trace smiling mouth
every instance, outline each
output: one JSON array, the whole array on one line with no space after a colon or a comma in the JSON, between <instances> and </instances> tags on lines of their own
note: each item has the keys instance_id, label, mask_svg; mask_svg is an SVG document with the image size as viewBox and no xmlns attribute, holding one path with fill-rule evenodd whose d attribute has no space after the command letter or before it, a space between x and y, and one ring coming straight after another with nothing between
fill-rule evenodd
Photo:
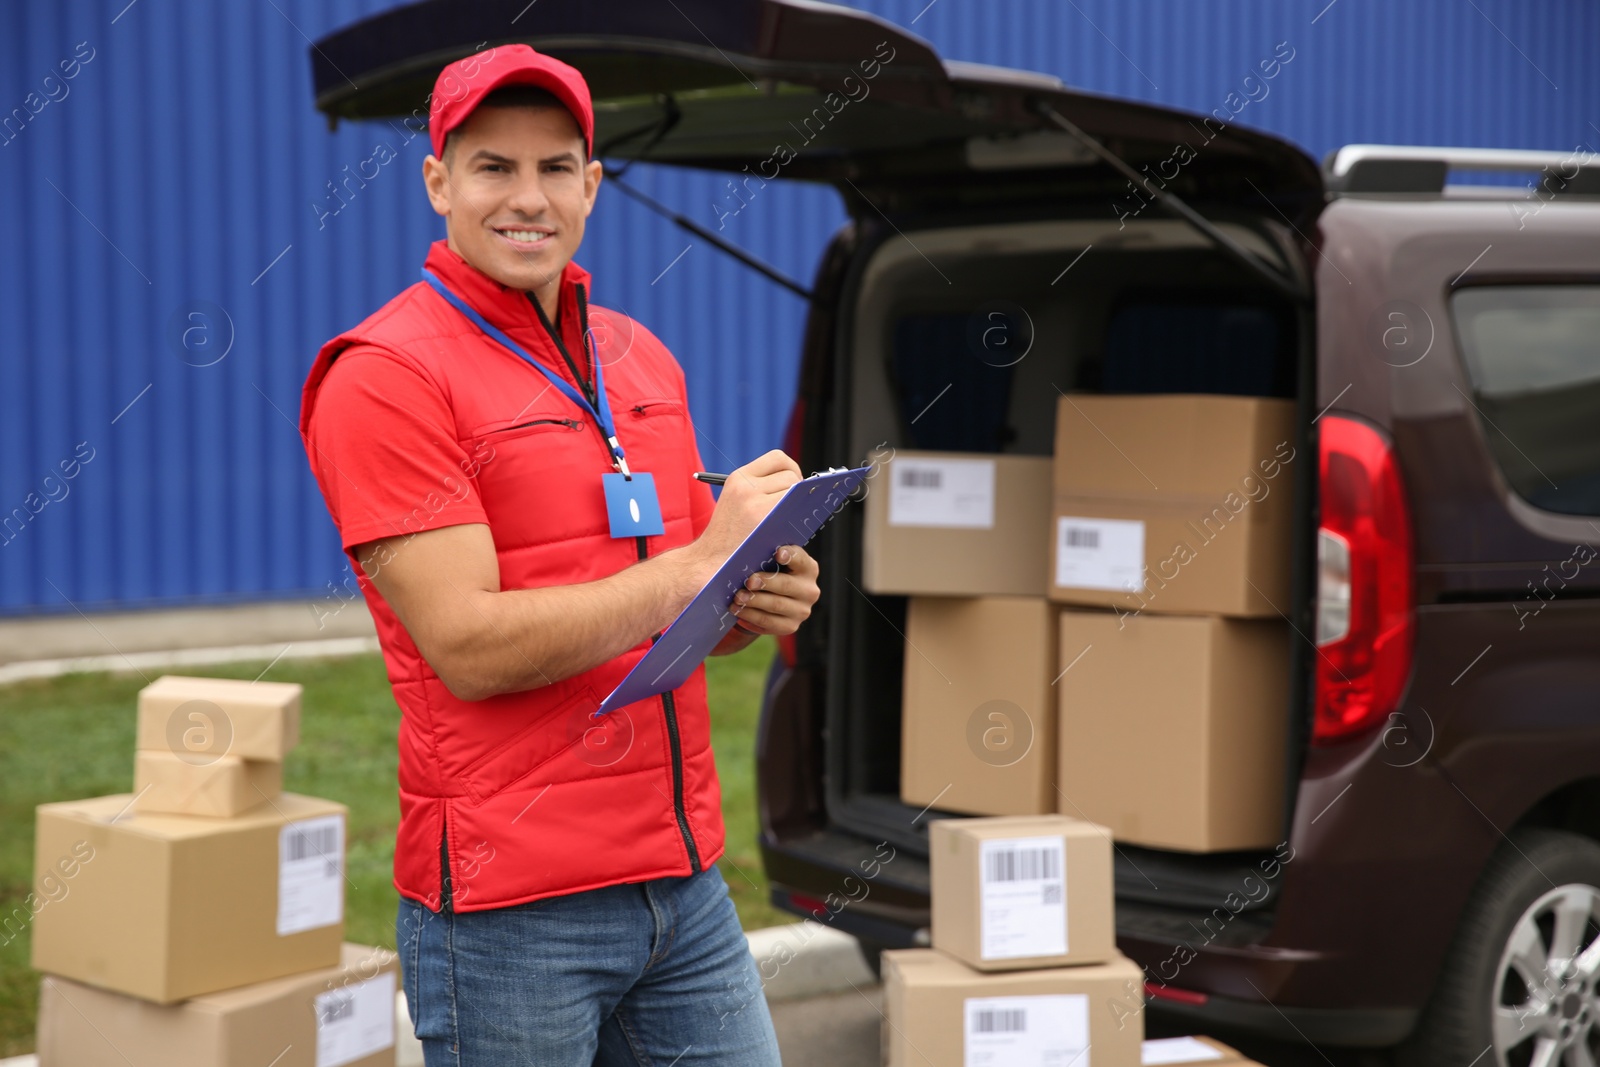
<instances>
[{"instance_id":1,"label":"smiling mouth","mask_svg":"<svg viewBox=\"0 0 1600 1067\"><path fill-rule=\"evenodd\" d=\"M554 231L541 229L528 229L496 228L495 232L514 244L534 245L553 236Z\"/></svg>"}]
</instances>

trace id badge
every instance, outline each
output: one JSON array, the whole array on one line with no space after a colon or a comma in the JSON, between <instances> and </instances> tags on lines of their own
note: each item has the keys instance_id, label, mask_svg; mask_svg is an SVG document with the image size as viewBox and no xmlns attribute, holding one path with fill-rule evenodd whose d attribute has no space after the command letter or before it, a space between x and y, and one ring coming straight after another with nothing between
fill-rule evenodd
<instances>
[{"instance_id":1,"label":"id badge","mask_svg":"<svg viewBox=\"0 0 1600 1067\"><path fill-rule=\"evenodd\" d=\"M611 538L624 538L664 534L664 526L653 477L650 473L633 472L631 480L620 473L613 472L602 475Z\"/></svg>"}]
</instances>

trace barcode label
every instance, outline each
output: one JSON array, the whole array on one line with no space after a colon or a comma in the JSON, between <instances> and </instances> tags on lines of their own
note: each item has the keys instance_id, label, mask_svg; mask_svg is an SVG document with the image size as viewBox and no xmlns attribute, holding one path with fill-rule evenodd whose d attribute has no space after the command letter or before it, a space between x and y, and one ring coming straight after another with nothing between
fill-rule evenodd
<instances>
[{"instance_id":1,"label":"barcode label","mask_svg":"<svg viewBox=\"0 0 1600 1067\"><path fill-rule=\"evenodd\" d=\"M314 856L321 857L329 857L336 853L340 847L339 836L339 828L334 826L291 828L286 838L284 860L292 862Z\"/></svg>"},{"instance_id":2,"label":"barcode label","mask_svg":"<svg viewBox=\"0 0 1600 1067\"><path fill-rule=\"evenodd\" d=\"M995 520L995 490L996 464L994 460L934 458L902 455L892 460L888 507L889 526L906 526L981 529L993 528Z\"/></svg>"},{"instance_id":3,"label":"barcode label","mask_svg":"<svg viewBox=\"0 0 1600 1067\"><path fill-rule=\"evenodd\" d=\"M1098 549L1100 545L1100 531L1096 529L1090 529L1077 526L1064 526L1062 533L1064 546L1071 548Z\"/></svg>"},{"instance_id":4,"label":"barcode label","mask_svg":"<svg viewBox=\"0 0 1600 1067\"><path fill-rule=\"evenodd\" d=\"M1144 590L1145 525L1142 521L1087 518L1078 516L1057 516L1055 585L1059 587L1107 590L1138 593Z\"/></svg>"},{"instance_id":5,"label":"barcode label","mask_svg":"<svg viewBox=\"0 0 1600 1067\"><path fill-rule=\"evenodd\" d=\"M1061 874L1060 868L1061 852L1059 848L1040 848L1042 849L997 850L986 855L986 880L990 882L1012 882L1024 880L1059 879Z\"/></svg>"},{"instance_id":6,"label":"barcode label","mask_svg":"<svg viewBox=\"0 0 1600 1067\"><path fill-rule=\"evenodd\" d=\"M969 998L964 1001L964 1067L1089 1067L1088 995L1082 994Z\"/></svg>"},{"instance_id":7,"label":"barcode label","mask_svg":"<svg viewBox=\"0 0 1600 1067\"><path fill-rule=\"evenodd\" d=\"M980 911L980 956L986 960L1066 955L1068 948L1067 925L1068 903L1065 894L1065 845L1061 835L1024 838L998 838L979 841Z\"/></svg>"},{"instance_id":8,"label":"barcode label","mask_svg":"<svg viewBox=\"0 0 1600 1067\"><path fill-rule=\"evenodd\" d=\"M984 1009L977 1012L974 1028L979 1033L1016 1032L1026 1031L1026 1010L1019 1009Z\"/></svg>"},{"instance_id":9,"label":"barcode label","mask_svg":"<svg viewBox=\"0 0 1600 1067\"><path fill-rule=\"evenodd\" d=\"M352 994L342 992L331 996L326 1002L319 1005L320 1012L319 1025L325 1026L355 1016L355 1002Z\"/></svg>"},{"instance_id":10,"label":"barcode label","mask_svg":"<svg viewBox=\"0 0 1600 1067\"><path fill-rule=\"evenodd\" d=\"M346 978L340 986L317 995L315 1001L317 1025L316 1067L340 1067L369 1057L393 1046L395 1038L396 984L394 972L386 972L361 982ZM385 1062L393 1062L392 1052Z\"/></svg>"},{"instance_id":11,"label":"barcode label","mask_svg":"<svg viewBox=\"0 0 1600 1067\"><path fill-rule=\"evenodd\" d=\"M283 936L340 923L343 919L345 822L343 815L332 815L286 824L280 829L277 934Z\"/></svg>"}]
</instances>

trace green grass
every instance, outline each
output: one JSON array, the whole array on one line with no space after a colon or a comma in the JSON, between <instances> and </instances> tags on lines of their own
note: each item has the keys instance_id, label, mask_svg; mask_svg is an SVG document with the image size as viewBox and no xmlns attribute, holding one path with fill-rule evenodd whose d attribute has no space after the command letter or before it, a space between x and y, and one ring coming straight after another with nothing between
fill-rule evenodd
<instances>
[{"instance_id":1,"label":"green grass","mask_svg":"<svg viewBox=\"0 0 1600 1067\"><path fill-rule=\"evenodd\" d=\"M396 820L397 711L378 655L332 660L279 661L269 673L273 681L295 681L305 686L301 742L285 763L284 789L337 800L350 806L346 939L393 948L395 901L391 871ZM34 809L38 803L126 792L131 789L136 694L146 681L137 674L81 674L0 687L0 916L24 906L32 881ZM775 646L766 638L738 655L707 661L714 744L722 791L728 853L719 864L747 930L793 920L770 907L757 844L754 744L761 691ZM26 932L0 947L0 1057L32 1052L39 975L28 966L30 937ZM172 672L255 679L266 663L241 663Z\"/></svg>"}]
</instances>

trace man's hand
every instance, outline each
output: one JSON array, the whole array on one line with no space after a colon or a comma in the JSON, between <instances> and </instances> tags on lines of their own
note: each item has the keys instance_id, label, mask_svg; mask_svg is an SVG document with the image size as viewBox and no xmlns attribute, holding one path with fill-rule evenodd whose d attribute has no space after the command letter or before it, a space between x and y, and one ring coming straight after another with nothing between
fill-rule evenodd
<instances>
[{"instance_id":1,"label":"man's hand","mask_svg":"<svg viewBox=\"0 0 1600 1067\"><path fill-rule=\"evenodd\" d=\"M819 565L801 547L792 545L781 548L776 559L789 573L759 573L750 576L729 610L739 621L713 652L724 655L745 648L757 635L791 635L808 616L820 593L817 583ZM707 579L768 513L790 487L803 479L795 460L775 449L729 474L707 528L693 546L709 563Z\"/></svg>"},{"instance_id":2,"label":"man's hand","mask_svg":"<svg viewBox=\"0 0 1600 1067\"><path fill-rule=\"evenodd\" d=\"M798 465L781 450L772 450L729 474L706 528L690 547L705 569L704 579L708 581L721 564L768 514L787 490L803 479Z\"/></svg>"},{"instance_id":3,"label":"man's hand","mask_svg":"<svg viewBox=\"0 0 1600 1067\"><path fill-rule=\"evenodd\" d=\"M785 635L794 633L807 618L820 595L818 583L819 565L801 546L790 545L779 548L776 561L787 568L787 573L755 573L746 580L744 589L736 594L730 612L737 617L741 626L760 634Z\"/></svg>"}]
</instances>

